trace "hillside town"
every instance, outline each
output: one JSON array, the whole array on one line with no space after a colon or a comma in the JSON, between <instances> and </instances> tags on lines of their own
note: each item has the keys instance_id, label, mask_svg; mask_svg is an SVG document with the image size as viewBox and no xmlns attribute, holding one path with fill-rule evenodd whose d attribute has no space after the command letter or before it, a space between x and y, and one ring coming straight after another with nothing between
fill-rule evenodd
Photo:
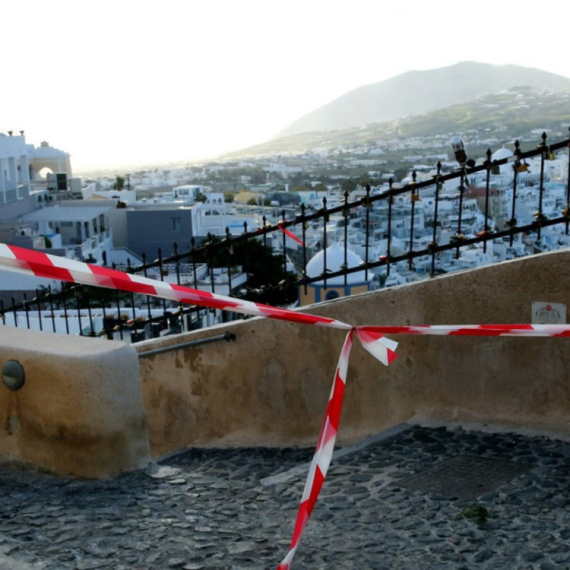
<instances>
[{"instance_id":1,"label":"hillside town","mask_svg":"<svg viewBox=\"0 0 570 570\"><path fill-rule=\"evenodd\" d=\"M456 171L459 166L448 136L394 140L374 146L290 155L268 156L195 165L136 171L127 174L82 179L73 175L69 153L43 142L37 147L27 142L24 133L0 133L0 238L2 242L96 264L133 268L155 258L196 247L210 239L236 236L300 216L301 208L310 213L364 200L367 190L372 198L391 188L434 178L437 174ZM507 161L491 171L489 196L485 193L486 175L485 171L468 176L461 191L456 179L424 189L420 194L400 194L390 206L386 200L327 216L326 225L319 218L301 228L293 225L286 240L280 231L265 236L274 255L285 260L285 269L293 282L359 266L362 262L400 256L410 250L426 250L434 240L441 246L456 241L459 220L463 239L479 235L481 231L503 231L514 217L520 227L533 223L537 210L547 218L559 215L568 207L568 152L552 153L542 162L540 156L517 165L516 201L513 197L514 152L503 146L492 155L492 161ZM539 235L519 233L513 238L501 238L463 248L459 256L451 249L438 253L436 262L428 255L379 267L350 273L346 278L315 282L299 287L295 300L287 306L304 305L380 288L404 284L440 274L468 269L567 246L570 241L564 226L547 226ZM202 263L149 271L148 277L165 280L177 279L181 284L228 295L244 295L251 292L250 274L242 267L215 267ZM0 279L1 300L7 304L35 295L39 287L57 291L61 284L36 278L10 275ZM208 326L223 318L220 314L204 311L193 326ZM497 143L493 133L469 133L478 144ZM385 170L387 148L400 152L400 162L390 161L391 170ZM134 319L141 313L141 307L132 307ZM541 185L539 208L537 187ZM75 332L84 330L77 324Z\"/></svg>"}]
</instances>

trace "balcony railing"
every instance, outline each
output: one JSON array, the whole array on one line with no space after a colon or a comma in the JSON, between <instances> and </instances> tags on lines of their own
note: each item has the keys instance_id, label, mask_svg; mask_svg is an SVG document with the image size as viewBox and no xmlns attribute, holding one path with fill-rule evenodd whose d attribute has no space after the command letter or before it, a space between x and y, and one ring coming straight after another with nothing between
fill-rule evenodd
<instances>
[{"instance_id":1,"label":"balcony railing","mask_svg":"<svg viewBox=\"0 0 570 570\"><path fill-rule=\"evenodd\" d=\"M218 252L230 253L237 244L251 240L258 240L269 248L268 237L275 233L280 242L284 268L287 264L288 236L283 230L292 231L302 243L297 265L300 275L293 284L302 285L322 281L326 289L328 280L364 270L367 274L377 268L385 268L387 275L397 263L405 262L412 271L415 261L423 257L430 260L430 276L437 274L438 255L450 251L457 260L463 251L479 243L486 254L489 242L506 241L512 248L515 237L534 235L539 244L546 228L562 225L564 235L569 235L570 213L569 171L565 173L565 186L563 194L558 200L556 216L545 211L546 182L545 163L561 150L570 151L570 138L548 145L547 135L543 134L540 143L532 149L523 151L517 140L512 157L493 161L490 149L484 162L471 168L464 168L443 174L441 162L436 165L436 174L420 181L417 172L413 172L409 183L399 186L390 181L387 188L373 193L369 185L364 189L362 197L351 202L349 194L345 192L342 205L329 208L325 197L319 210L313 212L302 203L299 214L292 215L283 210L280 223L269 225L264 215L261 228L249 229L245 222L243 234L235 236L227 232L225 237L217 242L212 235L198 248L192 238L189 250L180 253L178 244L173 244L173 254L165 258L159 250L157 259L137 267L127 267L128 272L143 273L170 264L177 267L184 262L196 266L196 259L213 257ZM345 266L331 272L325 263L322 275L312 276L307 275L307 265L311 255L331 243L329 223L332 217L340 214L344 220L340 231L345 253ZM349 219L356 215L362 220L364 253L363 263L353 267L346 266L346 255L349 250ZM428 240L418 234L418 204L426 195L433 199L433 212L430 218L431 233ZM475 232L466 232L466 221L474 218L466 208L466 202L477 193L481 194L483 220ZM441 203L450 200L454 202L454 214L449 243L441 243ZM517 219L517 201L524 189L527 207L529 191L533 194L533 221ZM503 227L498 227L492 219L498 193L510 195L510 203L503 220ZM506 165L513 172L508 188L494 189L493 178L501 167ZM317 249L307 244L309 225L317 227L321 237ZM385 255L373 257L372 252L379 237L378 226L386 243ZM539 158L539 172L528 173L528 160ZM394 246L397 236L406 243L405 251L397 251ZM451 183L457 183L453 196L444 190ZM482 181L481 189L469 184L471 179ZM231 264L231 255L225 256Z\"/></svg>"},{"instance_id":2,"label":"balcony railing","mask_svg":"<svg viewBox=\"0 0 570 570\"><path fill-rule=\"evenodd\" d=\"M223 265L228 277L230 295L245 296L251 293L246 287L236 288L231 279L237 264L234 253L239 247L241 252L239 263L248 278L255 251L249 244L252 240L279 258L288 287L305 288L312 283L321 283L325 290L330 280L341 277L346 287L350 274L364 271L366 281L372 276L385 282L396 269L418 278L492 262L489 250L493 247L513 256L529 253L530 248L538 252L550 247L551 229L557 227L556 239L564 245L569 244L570 208L570 159L566 162L561 182L553 190L546 163L558 156L566 160L570 151L570 138L550 144L545 132L536 146L524 151L516 141L512 155L495 161L489 149L482 164L446 172L440 162L426 179L413 171L408 183L397 185L391 179L385 187L372 189L369 185L352 194L345 192L338 206L329 207L326 197L316 211L302 204L296 212L282 210L280 221L271 225L263 215L260 227L250 228L245 222L240 235L232 235L228 228L222 238L210 235L202 244L191 238L186 249L175 243L168 257L160 250L154 260L135 267L130 262L122 269L130 273L164 279L198 289L199 274L204 266L211 279L209 290L216 292L215 268ZM124 304L146 310L145 318L106 319L105 333L109 338L134 326L134 339L140 339L139 331L145 328L160 334L159 326L166 331L186 330L208 320L204 315L208 311L199 307L172 306L164 301L117 293L112 305L125 313ZM35 300L0 306L1 314L20 313L15 326L25 326L25 315L31 311L54 310L54 301L65 304L71 295L83 307L90 307L94 302L85 287L65 287L61 293L38 291ZM344 263L339 267L327 267L326 249L335 240L344 249ZM307 268L310 258L321 249L325 251L323 270L319 275L308 275ZM360 247L362 263L349 267L347 254L355 243ZM255 286L267 290L284 286L274 282L274 275L268 275L268 283ZM158 305L163 314L157 318L150 310ZM292 257L296 273L287 272ZM92 321L89 328L79 327L96 335ZM529 172L529 161L536 166Z\"/></svg>"}]
</instances>

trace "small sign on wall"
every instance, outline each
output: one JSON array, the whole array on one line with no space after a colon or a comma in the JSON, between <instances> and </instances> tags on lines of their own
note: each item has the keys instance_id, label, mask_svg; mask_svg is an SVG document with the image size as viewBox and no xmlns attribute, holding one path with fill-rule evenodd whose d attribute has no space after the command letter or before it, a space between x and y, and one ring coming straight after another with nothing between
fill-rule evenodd
<instances>
[{"instance_id":1,"label":"small sign on wall","mask_svg":"<svg viewBox=\"0 0 570 570\"><path fill-rule=\"evenodd\" d=\"M566 305L562 303L534 302L532 304L532 324L566 324Z\"/></svg>"}]
</instances>

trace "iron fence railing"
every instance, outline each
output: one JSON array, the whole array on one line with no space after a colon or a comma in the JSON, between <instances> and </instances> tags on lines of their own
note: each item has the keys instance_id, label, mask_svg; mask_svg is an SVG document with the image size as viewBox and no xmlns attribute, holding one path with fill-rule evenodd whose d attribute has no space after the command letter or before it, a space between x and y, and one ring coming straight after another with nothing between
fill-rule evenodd
<instances>
[{"instance_id":1,"label":"iron fence railing","mask_svg":"<svg viewBox=\"0 0 570 570\"><path fill-rule=\"evenodd\" d=\"M232 235L228 228L223 236L210 235L200 244L191 236L186 249L175 243L169 256L164 256L162 251L150 262L143 254L141 266L128 263L118 270L198 288L203 277L208 276L208 289L216 294L216 272L225 272L227 294L276 304L284 301L284 297L270 292L289 291L319 282L325 290L329 281L341 277L346 287L350 274L364 271L366 281L371 274L385 281L394 270L419 271L419 262L425 275L435 275L461 266L452 264L469 249L477 248L480 255L487 255L490 244L512 248L516 238L524 237L528 254L530 239L536 252L549 246L542 243L549 228L561 228L558 234L568 236L570 220L570 138L550 144L544 132L538 144L524 151L517 140L510 155L494 160L490 149L482 163L445 173L440 162L427 177L414 170L407 183L395 184L391 179L385 187L373 188L369 185L353 193L345 192L337 205L330 206L326 196L318 209L303 204L296 210L282 209L280 220L272 225L264 214L258 227L250 228L245 221L242 234ZM109 292L105 298L94 297L93 288L66 284L60 291L37 291L33 299L0 304L0 314L4 324L30 327L32 319L38 329L71 333L70 316L75 315L77 333L123 339L128 332L132 341L199 327L207 323L210 310L192 306L175 306L165 301L129 293ZM327 247L334 240L344 247L344 263L339 267L327 267ZM545 163L558 157L567 162L554 191ZM279 263L267 271L266 282L253 269L262 252ZM363 262L349 267L348 254L351 249L351 236L360 244ZM317 275L307 272L310 257L323 250L323 271ZM236 287L236 266L241 267L242 279ZM294 258L295 272L289 272L290 257Z\"/></svg>"}]
</instances>

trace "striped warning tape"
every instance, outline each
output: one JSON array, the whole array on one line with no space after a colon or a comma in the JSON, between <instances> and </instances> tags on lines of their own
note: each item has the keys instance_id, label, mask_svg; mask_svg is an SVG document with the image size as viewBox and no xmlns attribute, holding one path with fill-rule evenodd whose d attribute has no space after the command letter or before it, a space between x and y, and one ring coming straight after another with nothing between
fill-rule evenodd
<instances>
[{"instance_id":1,"label":"striped warning tape","mask_svg":"<svg viewBox=\"0 0 570 570\"><path fill-rule=\"evenodd\" d=\"M348 331L339 359L323 424L299 508L289 551L279 566L277 570L289 570L300 540L320 493L332 456L340 421L346 383L346 376L350 354L355 333L363 347L384 364L389 365L395 360L397 343L383 335L388 334L484 336L546 336L559 337L570 336L570 325L454 325L396 326L365 326L355 327L337 320L237 299L151 279L44 253L0 243L0 268L36 276L148 295L183 303L193 304L211 308L276 319L303 324L337 328Z\"/></svg>"}]
</instances>

